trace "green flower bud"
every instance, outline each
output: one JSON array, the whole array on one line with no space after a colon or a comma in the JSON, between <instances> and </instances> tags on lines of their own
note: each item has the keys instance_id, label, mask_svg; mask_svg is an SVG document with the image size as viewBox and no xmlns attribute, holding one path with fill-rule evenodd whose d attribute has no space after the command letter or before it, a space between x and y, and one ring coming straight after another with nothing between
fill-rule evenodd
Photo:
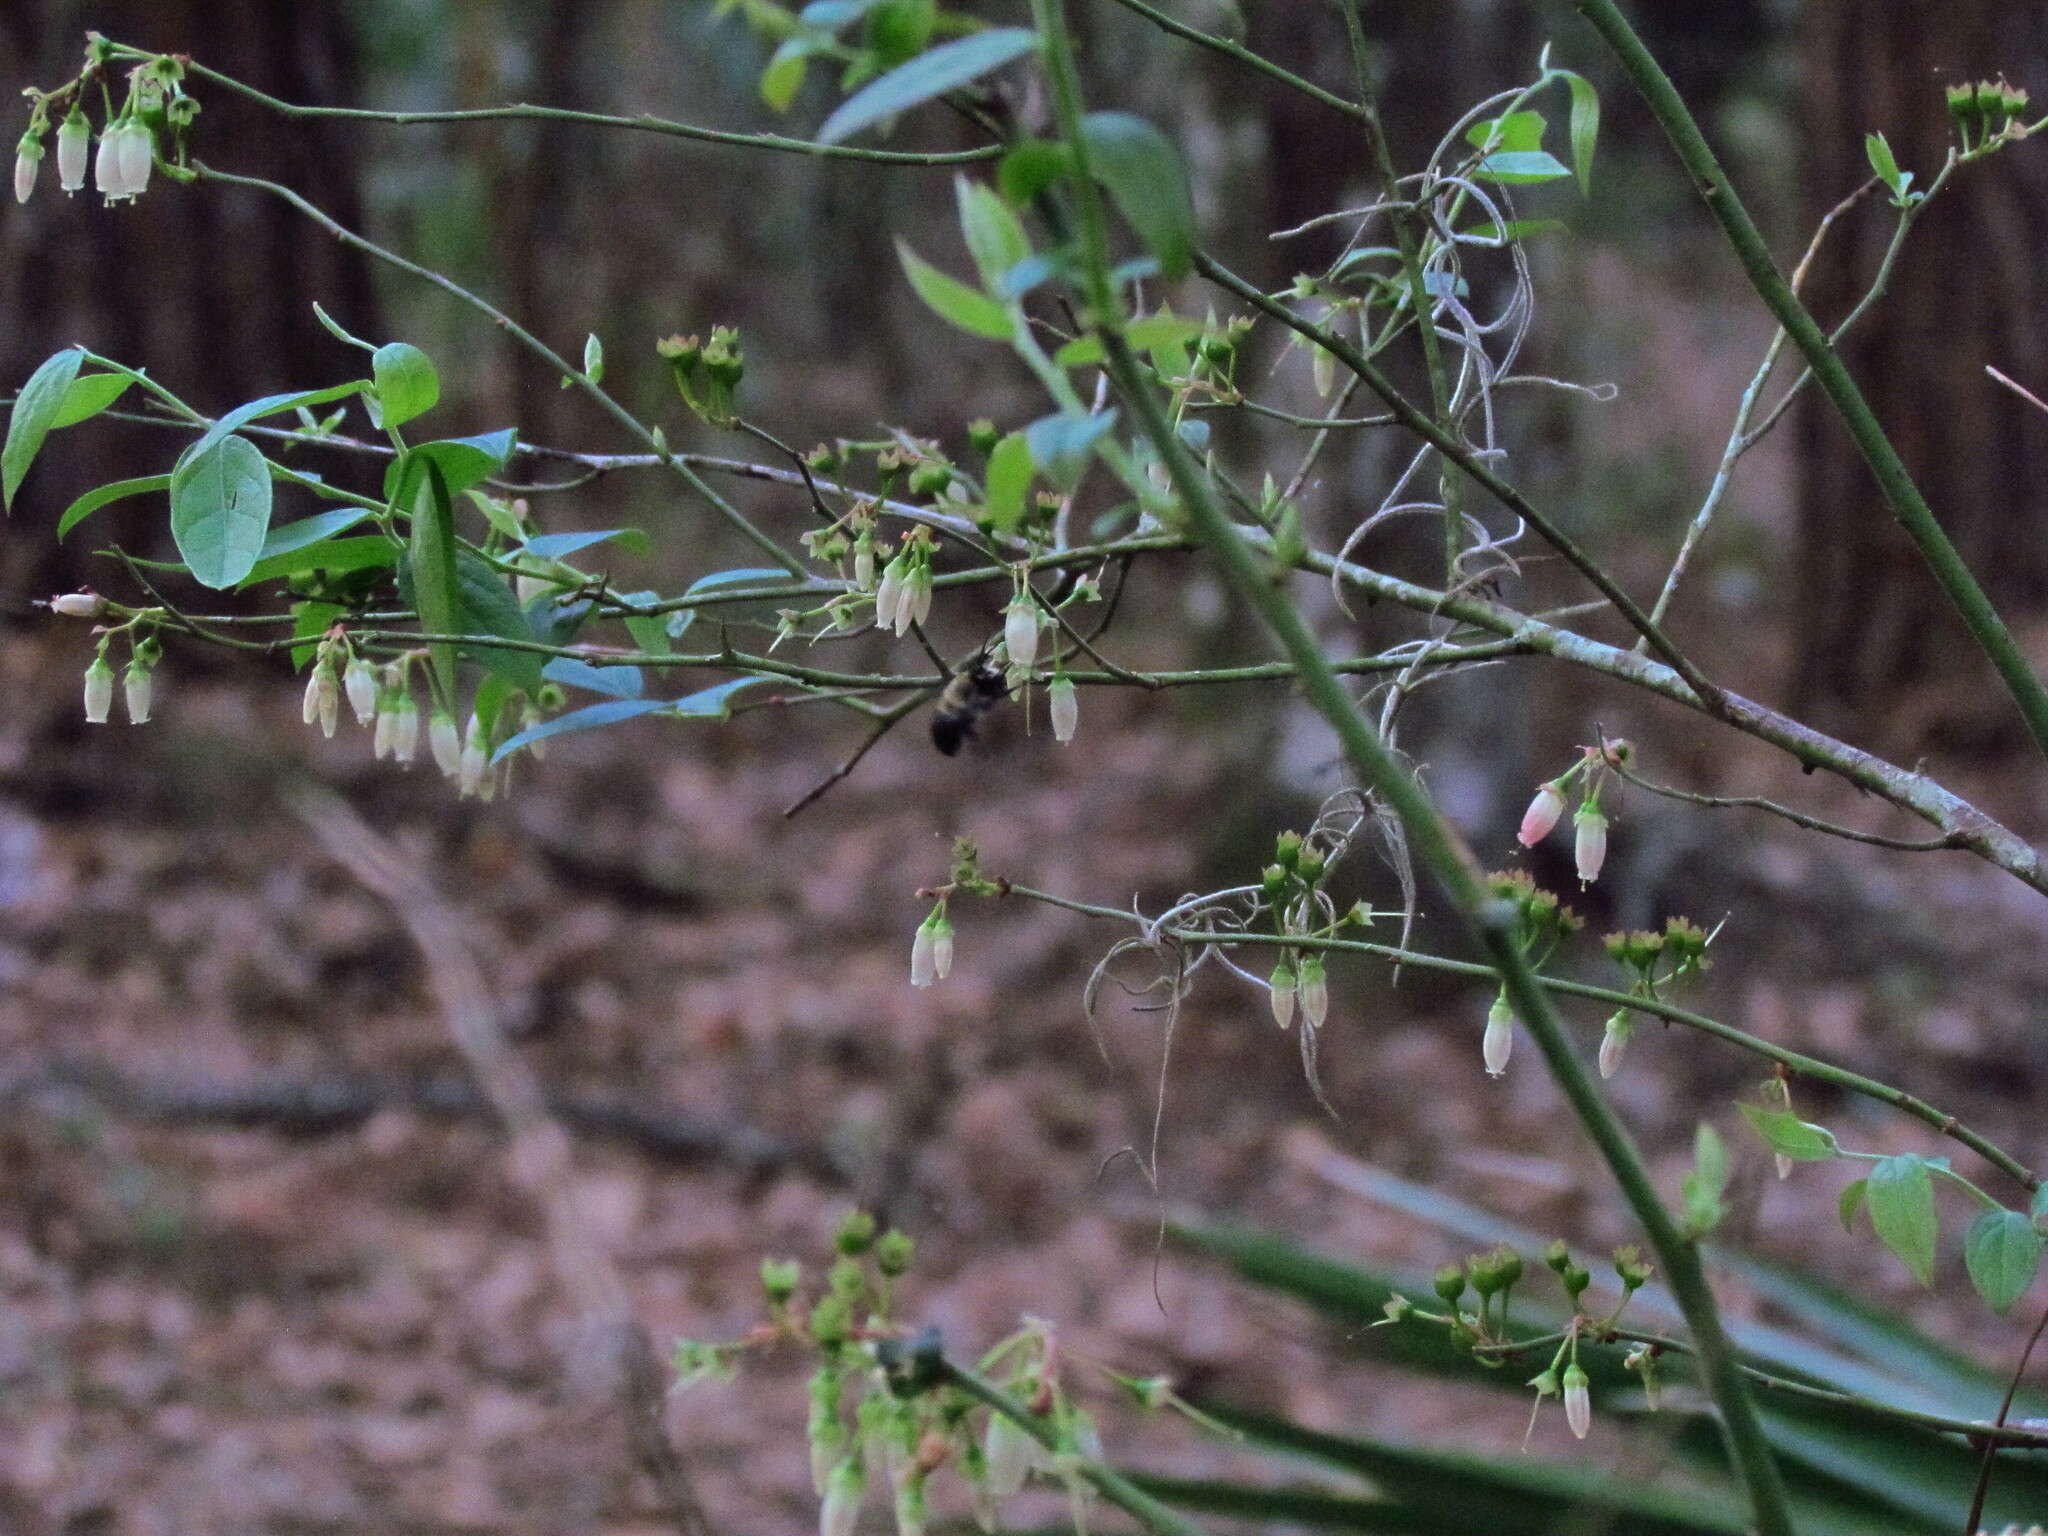
<instances>
[{"instance_id":1,"label":"green flower bud","mask_svg":"<svg viewBox=\"0 0 2048 1536\"><path fill-rule=\"evenodd\" d=\"M905 1233L893 1228L883 1233L876 1243L873 1251L877 1267L882 1275L893 1278L900 1276L908 1270L915 1257L915 1241Z\"/></svg>"},{"instance_id":2,"label":"green flower bud","mask_svg":"<svg viewBox=\"0 0 2048 1536\"><path fill-rule=\"evenodd\" d=\"M874 1217L864 1210L856 1209L849 1212L842 1221L834 1239L835 1248L842 1256L857 1257L867 1252L874 1240L877 1232L877 1224Z\"/></svg>"}]
</instances>

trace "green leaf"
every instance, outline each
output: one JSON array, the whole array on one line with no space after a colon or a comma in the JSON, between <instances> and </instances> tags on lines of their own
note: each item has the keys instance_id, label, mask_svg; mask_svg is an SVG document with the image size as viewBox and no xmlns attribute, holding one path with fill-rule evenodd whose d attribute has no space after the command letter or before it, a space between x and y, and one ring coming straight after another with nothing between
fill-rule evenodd
<instances>
[{"instance_id":1,"label":"green leaf","mask_svg":"<svg viewBox=\"0 0 2048 1536\"><path fill-rule=\"evenodd\" d=\"M272 506L272 485L268 466L260 450L244 438L224 435L197 457L182 461L170 478L170 516L172 536L195 581L214 590L231 587L247 576L259 557L269 528Z\"/></svg>"},{"instance_id":2,"label":"green leaf","mask_svg":"<svg viewBox=\"0 0 2048 1536\"><path fill-rule=\"evenodd\" d=\"M87 375L74 379L65 392L56 415L50 423L50 431L81 423L107 409L119 399L134 382L133 374L112 372Z\"/></svg>"},{"instance_id":3,"label":"green leaf","mask_svg":"<svg viewBox=\"0 0 2048 1536\"><path fill-rule=\"evenodd\" d=\"M107 484L81 495L62 513L57 526L57 537L61 539L80 522L99 508L117 500L168 489L172 478L166 474L141 477Z\"/></svg>"},{"instance_id":4,"label":"green leaf","mask_svg":"<svg viewBox=\"0 0 2048 1536\"><path fill-rule=\"evenodd\" d=\"M899 257L914 290L929 309L958 328L993 340L1008 340L1015 334L1011 313L1003 304L951 277L920 259L900 237L897 241Z\"/></svg>"},{"instance_id":5,"label":"green leaf","mask_svg":"<svg viewBox=\"0 0 2048 1536\"><path fill-rule=\"evenodd\" d=\"M963 237L979 273L986 292L998 293L1003 278L1032 253L1029 238L1015 212L989 187L961 176L956 177L956 200Z\"/></svg>"},{"instance_id":6,"label":"green leaf","mask_svg":"<svg viewBox=\"0 0 2048 1536\"><path fill-rule=\"evenodd\" d=\"M1572 173L1552 155L1545 151L1495 152L1482 159L1472 173L1476 179L1505 184L1526 184L1547 182L1569 177Z\"/></svg>"},{"instance_id":7,"label":"green leaf","mask_svg":"<svg viewBox=\"0 0 2048 1536\"><path fill-rule=\"evenodd\" d=\"M622 699L640 698L644 691L644 674L637 666L598 666L572 657L555 657L540 670L543 679Z\"/></svg>"},{"instance_id":8,"label":"green leaf","mask_svg":"<svg viewBox=\"0 0 2048 1536\"><path fill-rule=\"evenodd\" d=\"M266 581L317 570L339 573L390 567L397 563L400 551L393 541L381 534L354 538L330 539L259 560L239 585L246 587Z\"/></svg>"},{"instance_id":9,"label":"green leaf","mask_svg":"<svg viewBox=\"0 0 2048 1536\"><path fill-rule=\"evenodd\" d=\"M1725 1147L1719 1135L1711 1125L1701 1121L1696 1130L1694 1168L1682 1184L1686 1229L1695 1238L1710 1232L1725 1214L1722 1199L1728 1176Z\"/></svg>"},{"instance_id":10,"label":"green leaf","mask_svg":"<svg viewBox=\"0 0 2048 1536\"><path fill-rule=\"evenodd\" d=\"M1175 281L1191 270L1195 241L1195 220L1192 198L1178 149L1165 133L1143 118L1123 112L1096 112L1085 117L1082 128L1091 173L1104 187L1147 251L1156 258L1166 279Z\"/></svg>"},{"instance_id":11,"label":"green leaf","mask_svg":"<svg viewBox=\"0 0 2048 1536\"><path fill-rule=\"evenodd\" d=\"M45 360L24 384L13 405L4 447L0 449L0 505L10 509L14 496L63 407L65 398L84 358L83 349L68 348Z\"/></svg>"},{"instance_id":12,"label":"green leaf","mask_svg":"<svg viewBox=\"0 0 2048 1536\"><path fill-rule=\"evenodd\" d=\"M507 739L492 755L493 764L534 741L558 735L614 724L649 715L666 715L681 718L725 718L730 712L730 698L737 690L768 679L748 677L723 682L675 701L648 699L616 699L560 715Z\"/></svg>"},{"instance_id":13,"label":"green leaf","mask_svg":"<svg viewBox=\"0 0 2048 1536\"><path fill-rule=\"evenodd\" d=\"M215 445L251 422L264 417L328 403L360 394L365 386L358 380L309 391L290 392L263 397L236 408L217 420L180 454L174 475L186 464L211 451Z\"/></svg>"},{"instance_id":14,"label":"green leaf","mask_svg":"<svg viewBox=\"0 0 2048 1536\"><path fill-rule=\"evenodd\" d=\"M672 654L672 645L666 622L668 614L655 613L623 618L623 623L638 648L645 652L663 655ZM619 594L620 601L635 605L644 605L659 601L659 594L651 590Z\"/></svg>"},{"instance_id":15,"label":"green leaf","mask_svg":"<svg viewBox=\"0 0 2048 1536\"><path fill-rule=\"evenodd\" d=\"M412 503L410 539L406 570L411 599L425 632L433 634L460 633L452 505L438 464L426 459ZM457 693L456 655L452 646L436 642L429 650L442 701L452 709Z\"/></svg>"},{"instance_id":16,"label":"green leaf","mask_svg":"<svg viewBox=\"0 0 2048 1536\"><path fill-rule=\"evenodd\" d=\"M808 38L797 37L784 41L772 55L759 81L759 95L768 108L779 113L787 110L804 81L812 43Z\"/></svg>"},{"instance_id":17,"label":"green leaf","mask_svg":"<svg viewBox=\"0 0 2048 1536\"><path fill-rule=\"evenodd\" d=\"M1099 413L1064 412L1042 418L1030 424L1025 430L1032 464L1050 481L1059 487L1070 488L1076 484L1087 466L1089 455L1102 437L1114 426L1118 412L1112 408Z\"/></svg>"},{"instance_id":18,"label":"green leaf","mask_svg":"<svg viewBox=\"0 0 2048 1536\"><path fill-rule=\"evenodd\" d=\"M1965 1239L1965 1260L1969 1276L1978 1293L1995 1312L2004 1313L2027 1292L2034 1279L2042 1256L2043 1239L2025 1215L2003 1208L1984 1210L1971 1224Z\"/></svg>"},{"instance_id":19,"label":"green leaf","mask_svg":"<svg viewBox=\"0 0 2048 1536\"><path fill-rule=\"evenodd\" d=\"M487 561L469 549L458 547L455 553L456 599L456 627L462 634L495 636L526 643L537 637L505 576ZM545 658L533 651L482 646L462 648L457 654L479 664L516 686L530 691L540 684Z\"/></svg>"},{"instance_id":20,"label":"green leaf","mask_svg":"<svg viewBox=\"0 0 2048 1536\"><path fill-rule=\"evenodd\" d=\"M1822 1161L1839 1155L1839 1148L1832 1133L1822 1126L1803 1121L1792 1111L1745 1103L1737 1106L1753 1130L1777 1154L1799 1161Z\"/></svg>"},{"instance_id":21,"label":"green leaf","mask_svg":"<svg viewBox=\"0 0 2048 1536\"><path fill-rule=\"evenodd\" d=\"M1884 185L1895 192L1899 189L1900 171L1886 138L1880 131L1867 134L1865 141L1866 155L1873 170Z\"/></svg>"},{"instance_id":22,"label":"green leaf","mask_svg":"<svg viewBox=\"0 0 2048 1536\"><path fill-rule=\"evenodd\" d=\"M559 560L588 547L615 540L638 553L645 554L650 546L647 535L637 527L616 529L536 535L522 545L524 552L551 560Z\"/></svg>"},{"instance_id":23,"label":"green leaf","mask_svg":"<svg viewBox=\"0 0 2048 1536\"><path fill-rule=\"evenodd\" d=\"M865 128L967 84L1037 49L1039 42L1036 32L1018 28L1001 28L985 31L936 47L869 83L841 104L821 126L817 138L820 144L835 145Z\"/></svg>"},{"instance_id":24,"label":"green leaf","mask_svg":"<svg viewBox=\"0 0 2048 1536\"><path fill-rule=\"evenodd\" d=\"M1853 1233L1855 1219L1866 1199L1868 1187L1868 1178L1859 1178L1845 1187L1838 1199L1838 1216L1845 1231Z\"/></svg>"},{"instance_id":25,"label":"green leaf","mask_svg":"<svg viewBox=\"0 0 2048 1536\"><path fill-rule=\"evenodd\" d=\"M1134 320L1123 329L1126 339L1134 349L1149 352L1174 346L1198 338L1205 328L1202 322L1162 313ZM1106 356L1099 337L1090 334L1066 343L1054 354L1055 365L1069 368L1103 363Z\"/></svg>"},{"instance_id":26,"label":"green leaf","mask_svg":"<svg viewBox=\"0 0 2048 1536\"><path fill-rule=\"evenodd\" d=\"M297 520L272 529L266 538L258 560L268 560L320 542L342 532L368 518L371 514L367 508L349 507Z\"/></svg>"},{"instance_id":27,"label":"green leaf","mask_svg":"<svg viewBox=\"0 0 2048 1536\"><path fill-rule=\"evenodd\" d=\"M1481 151L1529 152L1541 149L1546 123L1543 114L1534 110L1522 110L1476 124L1465 133L1466 141Z\"/></svg>"},{"instance_id":28,"label":"green leaf","mask_svg":"<svg viewBox=\"0 0 2048 1536\"><path fill-rule=\"evenodd\" d=\"M1575 172L1583 195L1589 195L1591 177L1600 124L1600 105L1597 92L1590 81L1573 72L1561 71L1570 89L1571 102L1568 133Z\"/></svg>"},{"instance_id":29,"label":"green leaf","mask_svg":"<svg viewBox=\"0 0 2048 1536\"><path fill-rule=\"evenodd\" d=\"M990 453L985 480L985 509L988 526L1000 533L1012 533L1021 523L1026 509L1033 472L1032 452L1025 434L1013 431L998 442Z\"/></svg>"},{"instance_id":30,"label":"green leaf","mask_svg":"<svg viewBox=\"0 0 2048 1536\"><path fill-rule=\"evenodd\" d=\"M1906 1265L1923 1287L1931 1284L1938 1225L1930 1176L1925 1159L1913 1155L1886 1157L1877 1163L1868 1179L1867 1202L1876 1236Z\"/></svg>"},{"instance_id":31,"label":"green leaf","mask_svg":"<svg viewBox=\"0 0 2048 1536\"><path fill-rule=\"evenodd\" d=\"M1063 143L1041 139L1026 139L1006 153L998 165L997 182L1004 197L1017 206L1028 206L1043 192L1069 175L1071 168L1071 154Z\"/></svg>"},{"instance_id":32,"label":"green leaf","mask_svg":"<svg viewBox=\"0 0 2048 1536\"><path fill-rule=\"evenodd\" d=\"M737 568L709 574L694 581L684 592L686 597L733 587L784 586L791 580L789 573L778 568ZM661 616L667 635L672 639L681 639L691 626L696 616L695 608L684 608L671 611Z\"/></svg>"},{"instance_id":33,"label":"green leaf","mask_svg":"<svg viewBox=\"0 0 2048 1536\"><path fill-rule=\"evenodd\" d=\"M431 460L440 472L451 499L468 491L506 466L516 446L516 430L509 429L457 439L436 440L411 446L387 467L384 479L384 498L399 507L411 506L418 493L417 478L423 464Z\"/></svg>"},{"instance_id":34,"label":"green leaf","mask_svg":"<svg viewBox=\"0 0 2048 1536\"><path fill-rule=\"evenodd\" d=\"M377 348L372 358L373 376L384 429L393 429L433 408L439 398L438 375L432 363L421 349L404 342L391 342Z\"/></svg>"}]
</instances>

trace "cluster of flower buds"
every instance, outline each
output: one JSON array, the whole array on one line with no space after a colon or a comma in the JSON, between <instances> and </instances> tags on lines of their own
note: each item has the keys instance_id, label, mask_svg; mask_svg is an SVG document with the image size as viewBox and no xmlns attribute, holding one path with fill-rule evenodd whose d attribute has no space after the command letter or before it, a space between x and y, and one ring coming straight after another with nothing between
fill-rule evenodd
<instances>
[{"instance_id":1,"label":"cluster of flower buds","mask_svg":"<svg viewBox=\"0 0 2048 1536\"><path fill-rule=\"evenodd\" d=\"M877 626L893 630L898 637L907 634L912 624L922 624L930 615L933 590L932 561L932 537L927 529L917 526L905 535L901 549L883 570L876 588L875 609Z\"/></svg>"},{"instance_id":2,"label":"cluster of flower buds","mask_svg":"<svg viewBox=\"0 0 2048 1536\"><path fill-rule=\"evenodd\" d=\"M344 700L358 725L371 728L374 756L408 766L417 758L422 736L422 711L411 686L411 655L379 668L357 653L345 631L337 626L319 642L303 694L302 720L333 738ZM473 711L464 727L438 699L427 708L425 735L430 755L444 776L457 782L461 796L493 800L509 769L491 766L491 753L499 733L506 734L511 706L500 710L497 732ZM518 700L520 729L538 722L542 714L532 700Z\"/></svg>"},{"instance_id":3,"label":"cluster of flower buds","mask_svg":"<svg viewBox=\"0 0 2048 1536\"><path fill-rule=\"evenodd\" d=\"M745 370L737 329L715 326L708 341L700 341L697 336L672 335L656 342L657 353L669 364L678 392L690 410L709 425L727 430L737 422L736 391Z\"/></svg>"},{"instance_id":4,"label":"cluster of flower buds","mask_svg":"<svg viewBox=\"0 0 2048 1536\"><path fill-rule=\"evenodd\" d=\"M927 918L921 923L915 934L911 964L911 983L913 987L925 988L949 975L953 959L953 930L946 913L946 902L942 897Z\"/></svg>"},{"instance_id":5,"label":"cluster of flower buds","mask_svg":"<svg viewBox=\"0 0 2048 1536\"><path fill-rule=\"evenodd\" d=\"M1968 82L1948 87L1945 93L1948 111L1957 124L1962 150L1967 153L2007 136L2019 137L2027 130L2023 118L2029 99L2028 91L2010 85L2002 78L1997 81Z\"/></svg>"},{"instance_id":6,"label":"cluster of flower buds","mask_svg":"<svg viewBox=\"0 0 2048 1536\"><path fill-rule=\"evenodd\" d=\"M1299 833L1289 830L1276 837L1274 861L1261 872L1261 892L1274 920L1276 932L1285 938L1316 939L1330 937L1349 925L1370 926L1371 912L1361 901L1339 915L1321 888L1329 869L1325 855ZM1284 948L1267 984L1272 1015L1282 1031L1291 1027L1298 1007L1309 1031L1319 1030L1327 1019L1330 996L1320 947Z\"/></svg>"},{"instance_id":7,"label":"cluster of flower buds","mask_svg":"<svg viewBox=\"0 0 2048 1536\"><path fill-rule=\"evenodd\" d=\"M1673 916L1662 931L1648 930L1607 934L1604 943L1608 956L1628 974L1630 995L1656 1001L1663 986L1691 979L1707 967L1705 955L1713 936L1688 919ZM1633 1015L1629 1009L1620 1009L1607 1022L1598 1058L1603 1077L1614 1076L1633 1031Z\"/></svg>"}]
</instances>

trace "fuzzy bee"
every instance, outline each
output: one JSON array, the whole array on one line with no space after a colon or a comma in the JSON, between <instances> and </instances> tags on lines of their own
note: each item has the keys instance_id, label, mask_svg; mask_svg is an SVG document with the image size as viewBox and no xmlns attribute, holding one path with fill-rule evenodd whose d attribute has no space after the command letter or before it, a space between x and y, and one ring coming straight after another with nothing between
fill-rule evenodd
<instances>
[{"instance_id":1,"label":"fuzzy bee","mask_svg":"<svg viewBox=\"0 0 2048 1536\"><path fill-rule=\"evenodd\" d=\"M957 754L962 744L975 736L977 724L986 713L1008 696L1008 687L1002 672L988 664L986 656L977 658L952 677L938 697L930 727L933 744L940 753L949 757Z\"/></svg>"}]
</instances>

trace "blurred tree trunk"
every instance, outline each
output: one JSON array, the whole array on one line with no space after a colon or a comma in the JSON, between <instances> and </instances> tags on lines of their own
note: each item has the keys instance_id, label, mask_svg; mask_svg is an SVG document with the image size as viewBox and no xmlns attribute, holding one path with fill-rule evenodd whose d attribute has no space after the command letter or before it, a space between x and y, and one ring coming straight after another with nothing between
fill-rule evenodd
<instances>
[{"instance_id":1,"label":"blurred tree trunk","mask_svg":"<svg viewBox=\"0 0 2048 1536\"><path fill-rule=\"evenodd\" d=\"M1963 172L1917 225L1885 299L1843 346L1848 363L1940 520L2016 628L2048 598L2048 547L2040 537L2041 486L2048 481L2048 419L1985 377L1988 363L2041 390L2046 383L2038 341L2048 288L2038 255L2048 230L2048 164L2032 145L2015 147ZM1972 652L1966 634L1890 515L1833 410L1816 395L1802 406L1799 583L1807 622L1793 678L1798 707L1842 716L1917 680L1930 686L1892 722L1895 733L1955 732L1969 707L1987 705L1995 685L1981 663L1965 698L1937 685L1954 677L1952 658ZM1946 84L1987 76L2039 83L2048 59L2048 5L2039 0L1953 0L1936 14L1914 0L1813 0L1802 38L1806 223L1809 228L1866 175L1863 135L1882 128L1902 165L1927 182L1954 139L1942 95ZM1836 322L1869 286L1894 223L1881 199L1871 198L1832 236L1805 295L1824 325Z\"/></svg>"},{"instance_id":2,"label":"blurred tree trunk","mask_svg":"<svg viewBox=\"0 0 2048 1536\"><path fill-rule=\"evenodd\" d=\"M160 176L136 205L108 210L90 193L67 199L56 190L53 156L29 205L9 208L0 238L0 389L10 395L47 353L74 341L147 370L203 410L218 411L262 394L319 383L335 374L340 348L311 315L316 298L359 334L378 334L367 264L273 197L239 189L188 190ZM280 7L265 0L112 0L102 5L24 4L0 7L0 80L52 86L79 67L87 25L133 45L185 53L292 102L333 103L355 89L353 47L339 7ZM175 433L109 423L54 437L15 509L22 528L0 543L0 606L18 612L25 599L94 575L88 550L114 537L143 554L160 550L165 510L159 498L118 504L95 517L92 540L77 536L61 551L47 535L59 509L88 484L164 469L179 446ZM251 104L202 83L194 153L221 168L287 182L352 228L361 223L350 130L332 123L286 124ZM11 109L9 144L26 111Z\"/></svg>"}]
</instances>

